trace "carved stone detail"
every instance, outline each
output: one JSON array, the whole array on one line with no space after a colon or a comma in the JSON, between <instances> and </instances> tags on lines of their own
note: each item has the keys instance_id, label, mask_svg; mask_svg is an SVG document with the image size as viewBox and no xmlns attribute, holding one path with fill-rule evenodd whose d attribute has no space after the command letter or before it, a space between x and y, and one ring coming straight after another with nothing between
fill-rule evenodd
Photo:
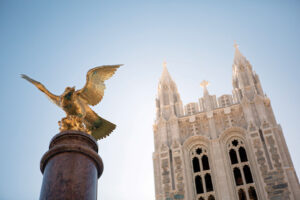
<instances>
[{"instance_id":1,"label":"carved stone detail","mask_svg":"<svg viewBox=\"0 0 300 200\"><path fill-rule=\"evenodd\" d=\"M270 149L268 150L271 155L272 160L275 164L274 165L275 169L271 170L267 167L266 162L265 153L262 147L263 145L261 140L257 138L258 139L253 140L254 147L256 150L255 154L259 168L265 184L265 189L267 192L268 198L272 200L273 199L284 199L289 200L289 194L288 185L286 181L284 179L284 174L280 160L280 157L277 151L277 149L275 145L275 141L272 136L268 136L266 139L267 143L268 141L268 146L270 146Z\"/></svg>"}]
</instances>

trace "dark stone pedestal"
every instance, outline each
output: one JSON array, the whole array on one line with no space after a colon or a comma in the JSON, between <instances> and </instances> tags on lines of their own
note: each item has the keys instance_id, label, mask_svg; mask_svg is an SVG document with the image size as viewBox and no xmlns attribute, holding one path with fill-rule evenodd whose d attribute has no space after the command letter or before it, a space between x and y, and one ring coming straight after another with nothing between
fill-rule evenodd
<instances>
[{"instance_id":1,"label":"dark stone pedestal","mask_svg":"<svg viewBox=\"0 0 300 200\"><path fill-rule=\"evenodd\" d=\"M96 140L91 136L85 133L77 131L65 131L54 136L50 143L49 150L44 155L41 160L40 167L43 174L43 181L40 196L40 200L97 200L97 181L103 171L103 164L101 159L98 154L98 148Z\"/></svg>"}]
</instances>

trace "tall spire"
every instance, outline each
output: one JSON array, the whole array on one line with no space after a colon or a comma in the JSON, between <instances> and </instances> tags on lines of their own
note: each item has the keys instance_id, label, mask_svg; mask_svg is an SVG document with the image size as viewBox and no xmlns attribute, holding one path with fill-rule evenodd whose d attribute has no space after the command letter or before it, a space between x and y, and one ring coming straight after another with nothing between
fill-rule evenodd
<instances>
[{"instance_id":1,"label":"tall spire","mask_svg":"<svg viewBox=\"0 0 300 200\"><path fill-rule=\"evenodd\" d=\"M183 109L182 104L179 93L177 89L177 87L175 83L172 79L168 71L166 66L166 62L163 62L163 70L159 83L157 101L157 117L163 116L167 120L172 114L176 116L181 116L183 113Z\"/></svg>"},{"instance_id":2,"label":"tall spire","mask_svg":"<svg viewBox=\"0 0 300 200\"><path fill-rule=\"evenodd\" d=\"M172 79L168 71L167 66L167 64L164 60L163 65L163 70L160 81L162 82L167 81L172 81Z\"/></svg>"},{"instance_id":3,"label":"tall spire","mask_svg":"<svg viewBox=\"0 0 300 200\"><path fill-rule=\"evenodd\" d=\"M163 67L166 68L167 66L167 64L165 60L163 63Z\"/></svg>"},{"instance_id":4,"label":"tall spire","mask_svg":"<svg viewBox=\"0 0 300 200\"><path fill-rule=\"evenodd\" d=\"M240 101L246 95L248 99L252 100L256 94L261 95L263 95L263 91L261 87L258 75L254 72L250 63L240 51L237 44L236 45L236 41L234 45L235 51L234 60L232 69L233 71L232 81L234 90L233 92L235 101Z\"/></svg>"},{"instance_id":5,"label":"tall spire","mask_svg":"<svg viewBox=\"0 0 300 200\"><path fill-rule=\"evenodd\" d=\"M240 51L239 49L239 45L238 45L235 40L234 45L235 51L234 60L234 64L238 66L241 65L245 65L249 62L248 61Z\"/></svg>"}]
</instances>

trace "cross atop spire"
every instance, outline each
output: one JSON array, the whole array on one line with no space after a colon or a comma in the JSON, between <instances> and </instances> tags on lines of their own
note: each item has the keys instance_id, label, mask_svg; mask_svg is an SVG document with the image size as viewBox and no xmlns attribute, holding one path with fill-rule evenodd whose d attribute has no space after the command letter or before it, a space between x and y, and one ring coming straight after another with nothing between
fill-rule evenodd
<instances>
[{"instance_id":1,"label":"cross atop spire","mask_svg":"<svg viewBox=\"0 0 300 200\"><path fill-rule=\"evenodd\" d=\"M204 80L200 83L200 87L201 85L204 89L205 88L209 85L209 82L205 80Z\"/></svg>"},{"instance_id":2,"label":"cross atop spire","mask_svg":"<svg viewBox=\"0 0 300 200\"><path fill-rule=\"evenodd\" d=\"M207 88L207 87L209 84L209 82L205 80L203 80L200 84L201 87L203 87L203 92L204 96L208 95L209 94Z\"/></svg>"}]
</instances>

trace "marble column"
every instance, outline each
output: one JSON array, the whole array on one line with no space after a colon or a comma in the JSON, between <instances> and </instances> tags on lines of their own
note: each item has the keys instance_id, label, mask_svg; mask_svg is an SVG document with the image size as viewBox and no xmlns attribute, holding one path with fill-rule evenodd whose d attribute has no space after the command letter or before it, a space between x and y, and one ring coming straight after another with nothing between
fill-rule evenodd
<instances>
[{"instance_id":1,"label":"marble column","mask_svg":"<svg viewBox=\"0 0 300 200\"><path fill-rule=\"evenodd\" d=\"M48 151L44 155L41 160L40 167L41 171L43 174L43 181L40 196L40 200L77 200L81 199L88 200L97 200L97 182L103 171L103 164L98 152L98 146L96 141L92 136L80 131L64 131L54 136L50 143Z\"/></svg>"}]
</instances>

